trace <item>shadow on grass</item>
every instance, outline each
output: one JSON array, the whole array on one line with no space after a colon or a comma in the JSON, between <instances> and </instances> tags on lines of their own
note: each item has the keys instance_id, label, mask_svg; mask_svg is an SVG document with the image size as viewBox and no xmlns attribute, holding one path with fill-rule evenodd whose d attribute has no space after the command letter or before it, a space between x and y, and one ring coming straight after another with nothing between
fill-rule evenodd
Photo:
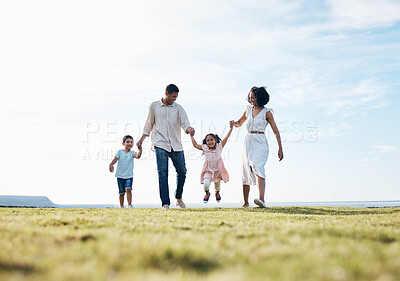
<instances>
[{"instance_id":1,"label":"shadow on grass","mask_svg":"<svg viewBox=\"0 0 400 281\"><path fill-rule=\"evenodd\" d=\"M315 230L315 234L318 235L327 235L331 237L350 239L359 241L363 240L367 240L374 241L386 244L389 244L397 241L396 237L393 236L387 233L379 232L378 233L374 231L372 232L347 229L347 230L331 228L332 229L319 229Z\"/></svg>"},{"instance_id":2,"label":"shadow on grass","mask_svg":"<svg viewBox=\"0 0 400 281\"><path fill-rule=\"evenodd\" d=\"M373 208L367 208L369 209L361 208L351 208L329 207L324 208L310 207L282 207L276 208L268 208L264 209L254 208L253 211L259 212L259 211L263 212L274 213L293 214L310 215L347 215L345 216L354 215L385 214L400 213L400 208L395 209Z\"/></svg>"},{"instance_id":3,"label":"shadow on grass","mask_svg":"<svg viewBox=\"0 0 400 281\"><path fill-rule=\"evenodd\" d=\"M150 254L144 258L145 265L151 268L169 272L179 269L183 271L194 271L198 273L206 273L221 266L218 261L211 256L201 253L193 251L183 249L179 250L171 249L167 249L165 250L160 250L160 252Z\"/></svg>"},{"instance_id":4,"label":"shadow on grass","mask_svg":"<svg viewBox=\"0 0 400 281\"><path fill-rule=\"evenodd\" d=\"M85 234L87 235L77 236L68 236L64 239L67 241L76 241L87 242L91 240L96 240L96 237L95 236L90 234Z\"/></svg>"},{"instance_id":5,"label":"shadow on grass","mask_svg":"<svg viewBox=\"0 0 400 281\"><path fill-rule=\"evenodd\" d=\"M195 209L186 209L191 212L213 212L217 211L222 212L235 212L273 213L287 214L308 215L352 215L387 214L400 213L400 208L359 208L337 207L276 207L259 208L253 207L248 208L203 208Z\"/></svg>"},{"instance_id":6,"label":"shadow on grass","mask_svg":"<svg viewBox=\"0 0 400 281\"><path fill-rule=\"evenodd\" d=\"M26 264L19 263L15 263L9 262L10 263L0 262L0 273L3 272L18 272L23 274L26 275L33 274L31 273L35 272L35 268L33 266Z\"/></svg>"}]
</instances>

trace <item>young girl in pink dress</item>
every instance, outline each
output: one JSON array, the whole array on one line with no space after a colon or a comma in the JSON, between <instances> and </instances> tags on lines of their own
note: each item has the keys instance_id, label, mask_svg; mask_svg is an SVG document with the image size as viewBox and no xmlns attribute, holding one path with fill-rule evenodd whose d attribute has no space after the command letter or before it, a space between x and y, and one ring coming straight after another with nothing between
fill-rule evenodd
<instances>
[{"instance_id":1,"label":"young girl in pink dress","mask_svg":"<svg viewBox=\"0 0 400 281\"><path fill-rule=\"evenodd\" d=\"M229 176L221 157L222 150L226 143L231 133L233 128L233 124L231 122L229 131L226 136L222 141L217 135L211 134L207 134L203 141L202 145L197 144L192 134L191 133L191 138L193 146L198 149L203 151L205 158L205 162L201 173L200 180L204 187L205 193L203 200L204 204L208 202L210 195L209 189L211 182L214 182L215 190L216 201L219 202L221 201L220 188L220 182L222 179L225 183L229 181Z\"/></svg>"}]
</instances>

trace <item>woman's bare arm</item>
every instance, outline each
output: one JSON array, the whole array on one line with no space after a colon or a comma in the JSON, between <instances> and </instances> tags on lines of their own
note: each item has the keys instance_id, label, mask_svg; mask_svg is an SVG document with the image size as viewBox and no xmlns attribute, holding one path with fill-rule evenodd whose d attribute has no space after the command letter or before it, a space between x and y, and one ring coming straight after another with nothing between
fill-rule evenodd
<instances>
[{"instance_id":1,"label":"woman's bare arm","mask_svg":"<svg viewBox=\"0 0 400 281\"><path fill-rule=\"evenodd\" d=\"M241 117L240 117L238 121L234 122L233 121L233 125L236 127L239 127L243 125L243 124L246 120L246 110Z\"/></svg>"},{"instance_id":2,"label":"woman's bare arm","mask_svg":"<svg viewBox=\"0 0 400 281\"><path fill-rule=\"evenodd\" d=\"M281 141L280 134L276 124L273 116L271 112L269 110L266 114L266 119L271 126L272 129L276 137L278 144L279 147L278 152L278 156L280 162L283 158L283 153Z\"/></svg>"}]
</instances>

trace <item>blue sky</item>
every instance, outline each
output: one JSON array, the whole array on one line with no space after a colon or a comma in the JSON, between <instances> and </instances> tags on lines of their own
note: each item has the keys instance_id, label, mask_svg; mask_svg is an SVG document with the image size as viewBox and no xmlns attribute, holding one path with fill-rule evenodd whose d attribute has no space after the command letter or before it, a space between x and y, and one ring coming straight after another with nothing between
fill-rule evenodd
<instances>
[{"instance_id":1,"label":"blue sky","mask_svg":"<svg viewBox=\"0 0 400 281\"><path fill-rule=\"evenodd\" d=\"M166 84L175 83L180 89L178 103L184 106L200 140L210 131L223 135L229 120L239 118L247 106L245 97L252 86L266 86L271 96L269 107L274 109L277 123L282 135L285 158L279 163L275 139L269 128L270 155L267 165L267 201L400 200L400 186L396 176L400 167L399 98L400 84L400 5L398 1L343 0L327 1L168 1L37 1L0 1L0 78L2 135L0 142L3 149L0 173L0 194L19 195L45 195L57 203L117 203L116 179L106 170L125 133L140 136L150 103L162 97ZM144 158L135 162L134 203L159 203L155 158L148 139L144 146ZM225 164L231 176L230 182L222 185L223 202L241 202L240 158L245 131L243 127L235 130L225 149ZM198 180L204 159L191 145L189 138L183 137L188 171L184 197L187 202L201 202L203 192ZM172 165L170 180L172 196L175 179ZM251 196L257 196L257 187L252 187Z\"/></svg>"}]
</instances>

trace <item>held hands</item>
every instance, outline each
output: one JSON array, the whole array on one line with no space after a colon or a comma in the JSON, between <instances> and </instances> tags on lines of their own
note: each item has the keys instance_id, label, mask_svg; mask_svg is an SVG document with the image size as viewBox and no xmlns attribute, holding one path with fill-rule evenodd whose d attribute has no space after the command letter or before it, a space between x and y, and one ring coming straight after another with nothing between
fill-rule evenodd
<instances>
[{"instance_id":1,"label":"held hands","mask_svg":"<svg viewBox=\"0 0 400 281\"><path fill-rule=\"evenodd\" d=\"M140 151L142 148L142 144L143 142L140 138L139 141L137 141L136 145Z\"/></svg>"},{"instance_id":2,"label":"held hands","mask_svg":"<svg viewBox=\"0 0 400 281\"><path fill-rule=\"evenodd\" d=\"M109 166L109 170L110 172L114 172L114 166L110 164Z\"/></svg>"},{"instance_id":3,"label":"held hands","mask_svg":"<svg viewBox=\"0 0 400 281\"><path fill-rule=\"evenodd\" d=\"M186 133L189 133L191 137L193 137L195 133L195 132L194 128L190 127L188 127L186 131Z\"/></svg>"},{"instance_id":4,"label":"held hands","mask_svg":"<svg viewBox=\"0 0 400 281\"><path fill-rule=\"evenodd\" d=\"M233 128L233 125L234 127L236 122L234 120L230 120L232 121L229 121L230 128Z\"/></svg>"}]
</instances>

